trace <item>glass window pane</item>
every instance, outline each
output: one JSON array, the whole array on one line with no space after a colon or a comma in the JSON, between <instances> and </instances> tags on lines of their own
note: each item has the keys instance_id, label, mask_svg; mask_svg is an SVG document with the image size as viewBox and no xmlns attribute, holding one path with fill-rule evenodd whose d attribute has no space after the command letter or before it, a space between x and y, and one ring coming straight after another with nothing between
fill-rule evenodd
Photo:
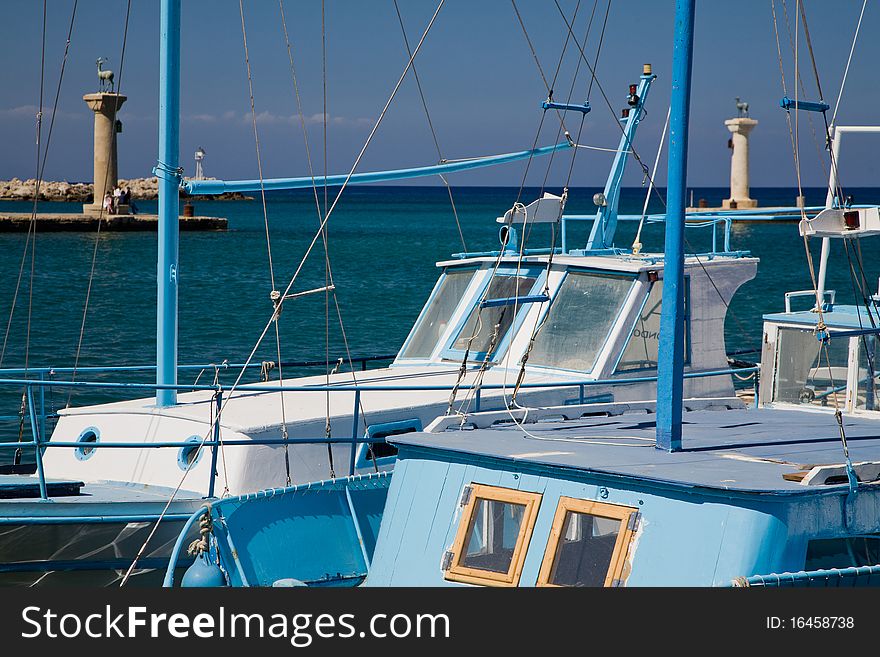
<instances>
[{"instance_id":1,"label":"glass window pane","mask_svg":"<svg viewBox=\"0 0 880 657\"><path fill-rule=\"evenodd\" d=\"M487 499L477 498L472 516L469 532L460 561L461 566L500 573L508 573L526 509L525 505Z\"/></svg>"},{"instance_id":2,"label":"glass window pane","mask_svg":"<svg viewBox=\"0 0 880 657\"><path fill-rule=\"evenodd\" d=\"M450 270L445 275L436 294L423 314L405 350L401 355L402 358L429 358L438 341L446 331L450 319L465 292L474 272L473 270L458 271Z\"/></svg>"},{"instance_id":3,"label":"glass window pane","mask_svg":"<svg viewBox=\"0 0 880 657\"><path fill-rule=\"evenodd\" d=\"M603 587L608 573L621 525L620 519L603 518L573 511L567 511L561 535L557 546L549 582L560 586Z\"/></svg>"},{"instance_id":4,"label":"glass window pane","mask_svg":"<svg viewBox=\"0 0 880 657\"><path fill-rule=\"evenodd\" d=\"M805 566L805 570L822 570L826 569L868 566L880 564L880 537L874 536L861 536L813 540L808 543Z\"/></svg>"},{"instance_id":5,"label":"glass window pane","mask_svg":"<svg viewBox=\"0 0 880 657\"><path fill-rule=\"evenodd\" d=\"M811 329L780 328L777 340L777 366L773 400L781 402L822 406L834 406L836 396L838 405L844 405L847 380L849 338L833 338L827 346L827 354Z\"/></svg>"},{"instance_id":6,"label":"glass window pane","mask_svg":"<svg viewBox=\"0 0 880 657\"><path fill-rule=\"evenodd\" d=\"M603 345L633 282L633 278L589 273L570 272L566 277L550 308L548 315L539 332L528 362L536 365L588 372L592 370L599 352Z\"/></svg>"},{"instance_id":7,"label":"glass window pane","mask_svg":"<svg viewBox=\"0 0 880 657\"><path fill-rule=\"evenodd\" d=\"M617 368L618 372L657 368L658 359L659 340L663 285L662 280L653 283L646 302L634 327ZM687 354L688 331L686 326L684 353ZM685 316L688 310L685 305ZM684 302L687 304L687 294Z\"/></svg>"},{"instance_id":8,"label":"glass window pane","mask_svg":"<svg viewBox=\"0 0 880 657\"><path fill-rule=\"evenodd\" d=\"M859 338L859 363L856 407L865 410L880 410L880 400L877 399L880 392L880 379L878 379L878 363L877 358L880 353L877 336L873 335L867 335Z\"/></svg>"},{"instance_id":9,"label":"glass window pane","mask_svg":"<svg viewBox=\"0 0 880 657\"><path fill-rule=\"evenodd\" d=\"M468 318L453 344L453 349L463 351L468 348L469 341L471 354L485 354L490 346L495 325L500 324L497 338L493 349L493 353L501 343L513 322L516 313L524 307L511 305L490 307L480 310L478 303L472 310ZM535 275L524 275L519 276L497 275L490 281L486 299L508 298L529 295L537 279ZM472 343L469 339L474 336Z\"/></svg>"}]
</instances>

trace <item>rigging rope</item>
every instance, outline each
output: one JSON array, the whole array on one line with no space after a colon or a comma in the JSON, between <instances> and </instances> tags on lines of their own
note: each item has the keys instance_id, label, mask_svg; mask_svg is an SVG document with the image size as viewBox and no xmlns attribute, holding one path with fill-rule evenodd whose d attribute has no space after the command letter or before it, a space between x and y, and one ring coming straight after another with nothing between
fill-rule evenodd
<instances>
[{"instance_id":1,"label":"rigging rope","mask_svg":"<svg viewBox=\"0 0 880 657\"><path fill-rule=\"evenodd\" d=\"M275 298L276 290L266 195L262 164L260 143L256 117L254 92L247 37L246 25L243 7L243 0L239 0L240 18L246 67L251 114L257 164L260 183L260 194L267 248L268 265L270 277L270 298ZM284 394L280 393L279 398L281 417L281 434L284 441L286 481L288 485L291 481L289 455L287 440L288 436L284 398ZM276 352L279 374L278 378L279 386L283 386L283 379L279 313L275 313L274 329L276 342Z\"/></svg>"},{"instance_id":2,"label":"rigging rope","mask_svg":"<svg viewBox=\"0 0 880 657\"><path fill-rule=\"evenodd\" d=\"M37 154L37 176L34 199L27 237L21 260L19 272L8 319L2 349L0 353L0 367L3 364L7 349L14 314L16 307L28 251L32 248L30 244L31 239L35 239L37 206L39 198L39 188L42 181L50 147L60 95L63 80L71 41L71 37L77 11L78 1L74 0L61 64L58 82L55 93L52 112L42 157ZM44 33L41 49L40 105L36 119L39 141L41 134L43 107L43 75L45 59L45 28L46 16L44 7Z\"/></svg>"},{"instance_id":3,"label":"rigging rope","mask_svg":"<svg viewBox=\"0 0 880 657\"><path fill-rule=\"evenodd\" d=\"M101 230L105 212L103 202L98 200L93 193L93 203L101 203L100 207L87 287L81 323L74 360L73 370L71 376L71 381L75 381L83 343L96 266L98 250L100 244ZM131 0L128 0L126 8L120 58L119 77L116 94L121 93L128 31L131 8ZM109 159L104 174L104 189L106 190L110 172L111 163ZM115 126L119 104L114 102L111 121ZM71 386L65 406L69 407L75 389ZM97 180L93 188L97 190Z\"/></svg>"},{"instance_id":4,"label":"rigging rope","mask_svg":"<svg viewBox=\"0 0 880 657\"><path fill-rule=\"evenodd\" d=\"M859 34L865 10L868 0L863 0L863 2L848 57L840 88L835 105L831 121L831 126L835 125L837 113L840 105L844 89L847 79L854 51Z\"/></svg>"},{"instance_id":5,"label":"rigging rope","mask_svg":"<svg viewBox=\"0 0 880 657\"><path fill-rule=\"evenodd\" d=\"M304 265L306 259L320 236L324 225L328 222L346 187L383 120L401 85L405 76L419 52L446 0L440 0L413 53L392 91L344 182L327 212L322 219L321 226L313 238L304 257L281 296L281 302L290 291ZM210 427L199 444L199 450L203 447L218 425L222 413L241 381L274 320L274 311L262 331L232 386L216 413ZM189 471L189 465L155 522L151 531L128 570L120 585L124 586L151 539L155 534L177 494L182 486ZM225 457L223 457L224 478L224 492L228 492L228 475L226 471ZM223 443L222 432L218 432L221 456Z\"/></svg>"},{"instance_id":6,"label":"rigging rope","mask_svg":"<svg viewBox=\"0 0 880 657\"><path fill-rule=\"evenodd\" d=\"M428 107L416 66L413 64L413 74L425 114L428 126L431 132L433 140L438 157L438 164L445 161ZM467 247L466 243L454 200L452 189L444 175L439 176L447 191L463 250L467 253ZM411 56L411 50L405 27L399 7L398 1L394 0L394 4L401 30L406 50L407 56Z\"/></svg>"}]
</instances>

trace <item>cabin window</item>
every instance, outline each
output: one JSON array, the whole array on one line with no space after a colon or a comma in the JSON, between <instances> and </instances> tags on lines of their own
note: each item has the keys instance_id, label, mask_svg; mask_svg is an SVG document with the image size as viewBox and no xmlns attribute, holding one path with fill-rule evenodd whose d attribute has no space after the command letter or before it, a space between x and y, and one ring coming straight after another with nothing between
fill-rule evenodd
<instances>
[{"instance_id":1,"label":"cabin window","mask_svg":"<svg viewBox=\"0 0 880 657\"><path fill-rule=\"evenodd\" d=\"M204 438L198 435L194 435L187 438L186 442L193 444L182 447L179 451L177 461L179 469L187 471L196 465L201 458L201 450L203 439Z\"/></svg>"},{"instance_id":2,"label":"cabin window","mask_svg":"<svg viewBox=\"0 0 880 657\"><path fill-rule=\"evenodd\" d=\"M437 343L447 330L448 324L453 314L460 302L474 274L474 270L448 270L439 283L436 291L428 302L400 357L409 359L422 358L429 358L433 352Z\"/></svg>"},{"instance_id":3,"label":"cabin window","mask_svg":"<svg viewBox=\"0 0 880 657\"><path fill-rule=\"evenodd\" d=\"M660 324L663 288L662 280L653 283L645 304L641 311L616 369L617 372L632 371L657 368L658 360ZM687 361L689 334L688 294L685 294L684 316L685 314L684 351Z\"/></svg>"},{"instance_id":4,"label":"cabin window","mask_svg":"<svg viewBox=\"0 0 880 657\"><path fill-rule=\"evenodd\" d=\"M632 277L570 271L565 278L550 307L539 331L529 358L529 364L561 369L588 372L592 370L612 328L627 295L634 281Z\"/></svg>"},{"instance_id":5,"label":"cabin window","mask_svg":"<svg viewBox=\"0 0 880 657\"><path fill-rule=\"evenodd\" d=\"M832 332L826 351L812 329L788 328L779 328L777 339L777 359L772 401L815 406L827 406L844 405L847 383L849 352L849 338L835 338Z\"/></svg>"},{"instance_id":6,"label":"cabin window","mask_svg":"<svg viewBox=\"0 0 880 657\"><path fill-rule=\"evenodd\" d=\"M541 498L541 494L476 484L465 487L461 520L451 552L451 560L445 576L447 580L494 586L517 586L530 539Z\"/></svg>"},{"instance_id":7,"label":"cabin window","mask_svg":"<svg viewBox=\"0 0 880 657\"><path fill-rule=\"evenodd\" d=\"M89 427L81 432L77 440L82 446L75 448L75 457L79 460L86 460L92 457L96 451L95 445L100 441L100 433L98 429L94 427Z\"/></svg>"},{"instance_id":8,"label":"cabin window","mask_svg":"<svg viewBox=\"0 0 880 657\"><path fill-rule=\"evenodd\" d=\"M621 585L625 579L624 569L628 550L638 513L636 509L617 505L562 497L558 506L544 558L537 582L539 586L600 587Z\"/></svg>"},{"instance_id":9,"label":"cabin window","mask_svg":"<svg viewBox=\"0 0 880 657\"><path fill-rule=\"evenodd\" d=\"M856 402L856 408L875 411L880 409L880 401L878 395L880 388L878 377L878 368L880 364L877 359L880 354L880 348L876 335L866 335L858 338L859 355L858 378Z\"/></svg>"},{"instance_id":10,"label":"cabin window","mask_svg":"<svg viewBox=\"0 0 880 657\"><path fill-rule=\"evenodd\" d=\"M462 354L468 350L470 360L481 360L487 356L492 357L502 344L517 315L526 306L513 304L487 307L481 309L478 302L475 304L451 346L451 350ZM518 275L514 273L497 273L491 278L485 296L485 300L500 299L507 299L529 295L537 281L537 274L523 272ZM497 325L498 331L493 344L493 334Z\"/></svg>"},{"instance_id":11,"label":"cabin window","mask_svg":"<svg viewBox=\"0 0 880 657\"><path fill-rule=\"evenodd\" d=\"M805 566L805 570L822 570L836 568L871 566L880 564L880 536L856 536L812 540L808 542Z\"/></svg>"}]
</instances>

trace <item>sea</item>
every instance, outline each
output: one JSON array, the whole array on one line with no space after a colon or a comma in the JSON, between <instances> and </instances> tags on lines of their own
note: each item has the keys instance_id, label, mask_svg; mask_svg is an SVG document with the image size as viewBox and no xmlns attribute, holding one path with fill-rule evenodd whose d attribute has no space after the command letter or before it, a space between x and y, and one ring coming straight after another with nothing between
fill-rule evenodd
<instances>
[{"instance_id":1,"label":"sea","mask_svg":"<svg viewBox=\"0 0 880 657\"><path fill-rule=\"evenodd\" d=\"M518 199L529 203L541 190L491 186L453 188L454 209L445 187L358 186L346 189L328 221L327 259L322 238L314 241L324 197L309 190L268 194L264 205L259 198L245 201L193 200L196 214L228 218L227 231L183 232L180 237L179 302L179 362L183 364L242 363L252 354L256 361L312 361L396 353L406 337L440 273L435 264L463 251L495 250L499 247L497 219ZM0 233L0 335L4 337L1 368L146 365L155 363L157 234L153 232L55 233L39 233L27 252L25 233ZM763 314L783 310L785 291L812 289L804 244L794 223L734 223L730 246L760 258L757 277L743 286L730 304L724 335L728 352L760 348ZM260 341L274 308L269 293L285 290L299 268L291 293L333 284L338 305L321 293L286 302L279 323L279 342L272 327ZM834 244L828 287L837 290L838 302L854 301L850 265L840 245ZM752 188L760 206L793 206L798 191L790 188ZM119 398L119 394L93 390L71 398L66 391L52 391L51 407ZM571 188L566 214L594 214L593 195L601 189ZM620 213L641 214L647 190L625 188L621 194ZM711 245L711 228L688 228L687 251L707 252ZM663 224L646 224L641 237L645 252L663 250ZM863 257L869 287L876 292L880 261L869 239ZM725 188L695 188L689 192L695 204L701 199L716 207L727 193ZM0 393L0 415L13 417L19 412L21 390ZM569 248L583 246L591 223L579 221L568 229ZM856 203L880 203L880 188L847 190ZM620 222L615 243L629 247L636 233L637 222ZM551 245L546 227L531 231L526 247L539 248ZM79 212L78 204L39 202L38 212ZM804 189L808 205L824 204L825 188ZM29 212L30 202L1 202L0 211ZM663 189L652 196L648 212L662 212ZM126 373L125 380L153 381L153 372ZM137 201L141 213L156 213L156 201ZM78 372L77 379L109 379L110 375ZM181 383L194 381L200 370L182 372ZM284 375L305 372L305 368L290 367ZM818 263L818 240L813 240L813 256ZM199 382L214 377L211 369ZM328 190L330 204L337 190ZM256 369L245 380L255 380Z\"/></svg>"}]
</instances>

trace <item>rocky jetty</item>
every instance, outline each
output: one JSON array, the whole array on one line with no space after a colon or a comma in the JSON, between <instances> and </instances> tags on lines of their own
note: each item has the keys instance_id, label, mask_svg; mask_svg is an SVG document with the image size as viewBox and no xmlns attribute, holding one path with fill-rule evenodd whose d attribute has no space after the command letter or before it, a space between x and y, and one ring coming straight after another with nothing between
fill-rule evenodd
<instances>
[{"instance_id":1,"label":"rocky jetty","mask_svg":"<svg viewBox=\"0 0 880 657\"><path fill-rule=\"evenodd\" d=\"M40 184L39 195L39 200L85 203L91 202L93 195L93 185L89 183L72 183L65 181L44 181ZM7 181L0 181L0 200L32 200L36 186L36 179L21 180L17 178ZM158 180L155 176L150 178L119 179L119 186L124 189L129 188L134 199L147 200L158 198ZM252 198L236 192L213 196L206 196L202 198L221 200L248 200ZM185 193L181 192L181 198L188 197Z\"/></svg>"}]
</instances>

